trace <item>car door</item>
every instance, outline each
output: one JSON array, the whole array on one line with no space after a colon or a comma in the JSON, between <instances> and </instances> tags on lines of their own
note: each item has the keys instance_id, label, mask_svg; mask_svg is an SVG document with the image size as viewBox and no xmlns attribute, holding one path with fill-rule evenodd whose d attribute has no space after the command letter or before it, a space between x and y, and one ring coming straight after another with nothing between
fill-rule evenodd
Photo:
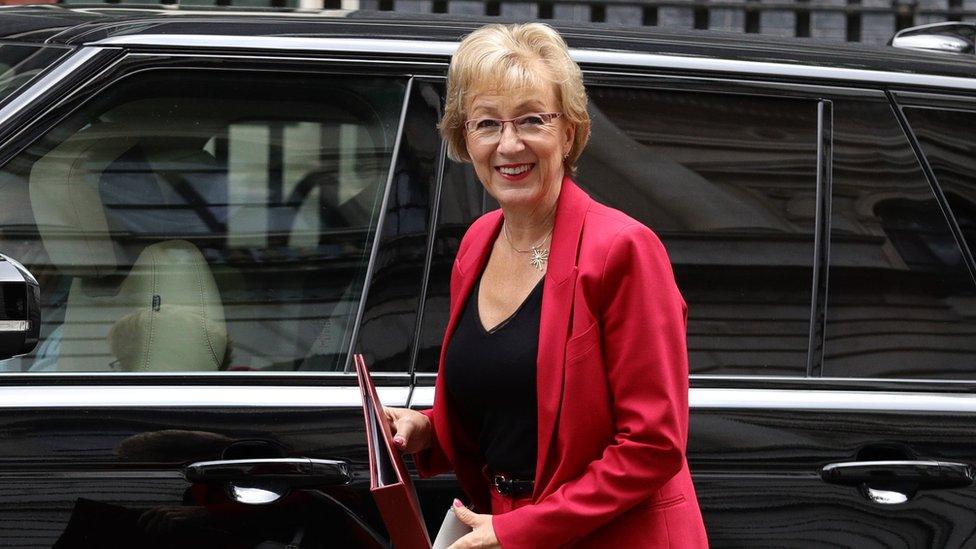
<instances>
[{"instance_id":1,"label":"car door","mask_svg":"<svg viewBox=\"0 0 976 549\"><path fill-rule=\"evenodd\" d=\"M972 99L915 92L902 95L894 104L886 103L880 94L847 106L837 100L835 159L846 150L846 162L835 164L830 273L822 376L831 382L849 385L842 398L863 404L862 427L856 429L837 411L825 426L836 431L849 453L839 464L852 473L846 489L835 496L846 514L846 530L861 532L870 543L922 547L971 547L974 537L972 466L976 461L972 406L974 349L971 335L975 324L970 307L975 294L971 248L972 177L964 168L970 163ZM887 166L870 173L863 170L864 139L869 133L883 148ZM862 462L879 460L890 462L879 466Z\"/></svg>"},{"instance_id":2,"label":"car door","mask_svg":"<svg viewBox=\"0 0 976 549\"><path fill-rule=\"evenodd\" d=\"M971 318L965 313L974 285L946 212L925 175L902 126L882 91L799 87L725 82L719 95L700 85L681 91L595 91L593 102L642 147L617 145L611 159L606 165L643 166L645 178L660 177L659 187L678 189L670 201L654 200L642 219L658 231L671 254L678 283L689 304L689 354L692 373L689 458L710 539L716 547L791 547L828 545L866 547L962 547L972 543L971 478L973 418L963 384L943 381L969 377ZM681 169L654 166L661 161L678 163ZM714 185L702 194L700 178Z\"/></svg>"},{"instance_id":3,"label":"car door","mask_svg":"<svg viewBox=\"0 0 976 549\"><path fill-rule=\"evenodd\" d=\"M823 164L818 153L821 117L826 107L813 90L783 88L745 81L697 81L658 77L629 77L593 74L590 89L593 137L579 169L580 182L595 198L628 213L657 232L669 254L678 286L688 305L687 337L691 378L688 458L709 539L712 546L789 546L794 538L789 529L774 532L768 513L750 509L736 517L728 511L761 502L767 511L795 496L797 486L784 487L798 478L782 469L799 456L789 451L799 433L775 442L780 453L765 450L772 441L766 423L780 424L785 416L781 409L756 409L748 389L739 389L740 382L765 391L804 381L808 373L817 248L818 181ZM799 486L815 484L813 477L798 479Z\"/></svg>"},{"instance_id":4,"label":"car door","mask_svg":"<svg viewBox=\"0 0 976 549\"><path fill-rule=\"evenodd\" d=\"M963 393L972 355L966 339L971 320L965 312L973 292L972 278L944 207L925 175L904 128L882 91L820 88L726 81L719 96L702 94L715 90L698 85L681 92L594 93L596 106L615 106L617 125L645 148L616 146L615 151L632 151L648 177L688 172L657 168L651 163L662 157L691 172L686 180L662 178L661 186L679 187L677 198L698 206L690 209L660 199L643 219L659 231L672 257L678 282L689 304L689 351L692 374L689 458L710 539L717 547L788 547L830 545L865 547L963 547L971 543L973 518L971 513L972 409ZM717 187L700 194L697 175ZM614 153L608 165L629 164Z\"/></svg>"},{"instance_id":5,"label":"car door","mask_svg":"<svg viewBox=\"0 0 976 549\"><path fill-rule=\"evenodd\" d=\"M288 55L83 49L66 61L68 68L25 93L45 103L24 102L17 112L34 112L32 124L19 126L0 155L0 251L23 262L41 284L41 340L32 353L0 362L0 546L11 547L378 547L386 544L385 531L369 496L361 401L350 364L351 350L365 352L385 404L406 404L416 340L417 307L428 253L428 230L441 146L433 127L439 115L437 81L414 76L408 64L318 60L314 52Z\"/></svg>"}]
</instances>

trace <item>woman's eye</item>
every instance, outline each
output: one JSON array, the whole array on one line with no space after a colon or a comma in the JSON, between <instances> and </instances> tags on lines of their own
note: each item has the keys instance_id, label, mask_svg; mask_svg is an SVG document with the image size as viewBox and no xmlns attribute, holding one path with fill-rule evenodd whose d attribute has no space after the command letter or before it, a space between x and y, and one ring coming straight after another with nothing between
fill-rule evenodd
<instances>
[{"instance_id":1,"label":"woman's eye","mask_svg":"<svg viewBox=\"0 0 976 549\"><path fill-rule=\"evenodd\" d=\"M534 115L522 117L519 121L519 125L532 126L541 125L545 123L541 116Z\"/></svg>"},{"instance_id":2,"label":"woman's eye","mask_svg":"<svg viewBox=\"0 0 976 549\"><path fill-rule=\"evenodd\" d=\"M476 128L479 129L490 129L497 128L500 124L499 120L493 119L482 119L477 121Z\"/></svg>"}]
</instances>

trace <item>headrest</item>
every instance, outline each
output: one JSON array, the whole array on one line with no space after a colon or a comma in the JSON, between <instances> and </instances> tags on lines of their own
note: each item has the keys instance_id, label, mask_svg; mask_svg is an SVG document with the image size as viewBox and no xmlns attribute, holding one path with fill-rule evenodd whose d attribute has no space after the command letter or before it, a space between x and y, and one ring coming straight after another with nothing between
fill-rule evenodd
<instances>
[{"instance_id":1,"label":"headrest","mask_svg":"<svg viewBox=\"0 0 976 549\"><path fill-rule=\"evenodd\" d=\"M110 329L107 339L111 349L124 371L213 371L221 368L225 358L228 340L222 304L211 270L199 250L188 241L172 240L149 245L140 255L126 279L121 294L127 295L130 301L139 306L137 311L122 318Z\"/></svg>"},{"instance_id":2,"label":"headrest","mask_svg":"<svg viewBox=\"0 0 976 549\"><path fill-rule=\"evenodd\" d=\"M87 130L70 137L34 163L29 178L30 202L42 241L53 265L66 274L94 276L98 277L110 274L118 268L118 255L111 237L104 207L99 192L99 180L108 166L136 144L136 138L120 132Z\"/></svg>"},{"instance_id":3,"label":"headrest","mask_svg":"<svg viewBox=\"0 0 976 549\"><path fill-rule=\"evenodd\" d=\"M215 371L224 367L229 345L223 308L214 278L206 261L198 249L188 241L173 240L147 245L121 281L116 279L74 278L68 295L57 369L61 371L133 371L138 372L183 371Z\"/></svg>"}]
</instances>

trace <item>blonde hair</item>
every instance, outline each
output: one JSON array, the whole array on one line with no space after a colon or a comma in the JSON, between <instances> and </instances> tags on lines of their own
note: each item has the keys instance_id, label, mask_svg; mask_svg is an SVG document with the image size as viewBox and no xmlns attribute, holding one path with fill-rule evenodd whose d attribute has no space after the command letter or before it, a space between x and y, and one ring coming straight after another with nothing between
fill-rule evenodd
<instances>
[{"instance_id":1,"label":"blonde hair","mask_svg":"<svg viewBox=\"0 0 976 549\"><path fill-rule=\"evenodd\" d=\"M575 127L574 142L563 163L568 174L573 173L577 161L589 138L590 120L587 111L587 98L579 67L570 57L566 43L554 28L542 23L510 24L490 24L476 30L463 39L453 57L448 72L445 112L440 124L441 134L447 142L449 158L459 162L470 162L465 140L463 123L467 116L466 110L473 94L487 91L516 90L550 85L554 86L564 119Z\"/></svg>"}]
</instances>

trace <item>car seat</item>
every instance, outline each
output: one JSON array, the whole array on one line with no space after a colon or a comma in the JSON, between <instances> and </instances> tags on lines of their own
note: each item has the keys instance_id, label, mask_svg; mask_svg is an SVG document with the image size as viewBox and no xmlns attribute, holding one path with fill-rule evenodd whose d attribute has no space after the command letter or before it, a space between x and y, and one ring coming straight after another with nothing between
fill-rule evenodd
<instances>
[{"instance_id":1,"label":"car seat","mask_svg":"<svg viewBox=\"0 0 976 549\"><path fill-rule=\"evenodd\" d=\"M96 124L76 133L35 162L29 176L30 202L42 241L53 265L63 274L72 276L66 307L56 371L213 371L222 367L228 344L223 307L213 275L199 248L183 239L144 240L112 230L99 187L108 166L138 145L137 138L111 124ZM143 174L133 178L132 185L166 185L147 163Z\"/></svg>"}]
</instances>

